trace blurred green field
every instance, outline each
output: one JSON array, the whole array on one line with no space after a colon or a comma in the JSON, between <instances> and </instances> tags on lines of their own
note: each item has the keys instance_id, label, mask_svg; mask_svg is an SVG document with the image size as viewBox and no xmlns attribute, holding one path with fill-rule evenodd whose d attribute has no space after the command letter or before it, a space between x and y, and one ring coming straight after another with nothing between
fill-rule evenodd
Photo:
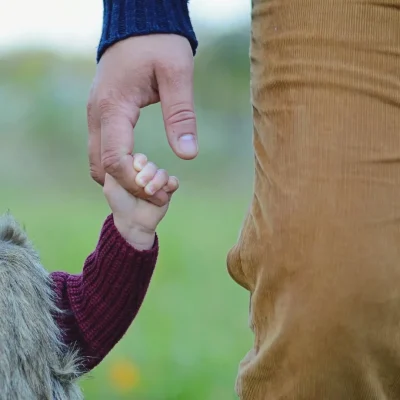
<instances>
[{"instance_id":1,"label":"blurred green field","mask_svg":"<svg viewBox=\"0 0 400 400\"><path fill-rule=\"evenodd\" d=\"M160 256L154 277L140 313L127 334L100 366L83 383L85 400L235 400L234 386L238 364L251 347L252 339L248 323L249 294L231 280L226 269L226 254L235 242L250 201L253 169L251 114L249 95L249 62L248 58L249 26L237 26L235 30L221 35L210 32L198 32L201 45L196 58L194 82L200 153L196 159L189 162L180 160L173 155L167 143L159 104L142 110L139 123L135 128L135 151L143 152L159 165L180 178L181 186L159 231ZM86 256L94 249L102 223L109 211L100 190L89 178L87 156L86 100L95 69L94 54L79 56L29 48L12 51L0 59L0 214L8 208L23 223L40 252L45 267L51 270L59 269L74 273L80 272Z\"/></svg>"},{"instance_id":2,"label":"blurred green field","mask_svg":"<svg viewBox=\"0 0 400 400\"><path fill-rule=\"evenodd\" d=\"M235 399L234 386L238 363L251 346L251 336L247 325L249 296L247 292L235 284L228 275L225 262L227 251L234 244L246 210L249 196L233 196L221 190L207 191L183 184L159 230L160 244L160 257L151 286L140 313L127 334L100 366L82 383L86 400L110 399L161 400L224 400ZM18 187L2 191L0 202L0 210L9 209L25 226L41 255L43 263L49 270L64 270L74 273L80 272L85 258L95 246L101 225L108 212L107 206L99 188L85 191L69 188L51 187L31 189Z\"/></svg>"}]
</instances>

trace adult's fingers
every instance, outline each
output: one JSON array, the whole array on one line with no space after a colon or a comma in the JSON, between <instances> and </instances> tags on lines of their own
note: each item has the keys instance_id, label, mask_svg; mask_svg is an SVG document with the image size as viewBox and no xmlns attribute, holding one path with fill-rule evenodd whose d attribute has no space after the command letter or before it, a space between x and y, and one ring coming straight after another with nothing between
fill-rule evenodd
<instances>
[{"instance_id":1,"label":"adult's fingers","mask_svg":"<svg viewBox=\"0 0 400 400\"><path fill-rule=\"evenodd\" d=\"M158 84L159 93L164 120L165 127L167 134L169 144L176 155L183 159L189 160L195 158L198 153L197 133L196 118L194 109L193 92L193 63L192 60L180 67L164 66L156 69L156 76Z\"/></svg>"},{"instance_id":2,"label":"adult's fingers","mask_svg":"<svg viewBox=\"0 0 400 400\"><path fill-rule=\"evenodd\" d=\"M136 123L139 117L139 109L133 109L130 114L125 113L123 106L110 103L105 103L99 107L101 130L101 163L104 171L113 177L121 185L127 190L135 194L137 188L133 187L135 173L133 169L133 159L132 155L134 143L133 136L133 127Z\"/></svg>"},{"instance_id":3,"label":"adult's fingers","mask_svg":"<svg viewBox=\"0 0 400 400\"><path fill-rule=\"evenodd\" d=\"M136 124L138 120L140 112L139 108L132 107L130 108L122 106L106 108L105 106L101 108L101 163L105 172L113 177L122 187L133 195L149 201L159 206L165 205L168 201L168 195L163 191L159 191L152 196L147 194L142 187L138 186L135 181L137 172L134 166L134 159L132 155L134 143L133 132L133 128Z\"/></svg>"},{"instance_id":4,"label":"adult's fingers","mask_svg":"<svg viewBox=\"0 0 400 400\"><path fill-rule=\"evenodd\" d=\"M96 115L93 103L89 100L87 107L88 140L88 150L90 173L91 177L99 184L103 186L105 179L105 173L102 166L101 159L101 130L100 119L95 117Z\"/></svg>"}]
</instances>

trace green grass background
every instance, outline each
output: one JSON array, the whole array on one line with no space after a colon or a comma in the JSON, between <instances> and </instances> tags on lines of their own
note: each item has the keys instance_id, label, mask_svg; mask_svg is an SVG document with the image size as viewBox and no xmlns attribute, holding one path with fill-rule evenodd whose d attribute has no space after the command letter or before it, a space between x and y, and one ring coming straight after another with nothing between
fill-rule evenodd
<instances>
[{"instance_id":1,"label":"green grass background","mask_svg":"<svg viewBox=\"0 0 400 400\"><path fill-rule=\"evenodd\" d=\"M177 160L168 146L159 105L143 109L135 134L135 151L143 152L159 165L180 178L181 187L159 229L160 253L158 264L144 304L128 333L103 362L83 383L85 400L235 400L234 385L239 362L251 347L252 339L248 323L249 294L229 277L226 267L226 254L235 243L251 197L253 167L248 48L249 40L249 26L234 26L230 32L220 33L196 29L201 45L195 59L194 88L200 150L199 156L191 162ZM29 235L40 252L44 266L50 270L63 270L73 273L80 272L86 257L95 247L103 221L109 212L101 191L89 178L87 154L86 100L96 67L94 45L92 54L76 55L31 48L18 49L2 55L0 69L0 214L9 208L26 227ZM138 369L139 383L131 392L122 392L112 377L112 368L125 362L130 363Z\"/></svg>"},{"instance_id":2,"label":"green grass background","mask_svg":"<svg viewBox=\"0 0 400 400\"><path fill-rule=\"evenodd\" d=\"M171 203L170 209L158 232L160 237L160 254L158 264L147 296L138 316L126 335L99 367L83 383L86 400L104 399L169 400L226 400L235 398L234 385L238 364L251 345L251 338L247 323L249 294L233 282L226 271L226 254L235 241L246 210L247 197L240 198L230 195L225 196L218 190L206 192L183 186ZM19 187L2 192L0 203L1 209L10 208L12 212L25 226L41 255L43 263L49 270L65 270L72 273L80 272L85 258L95 246L102 222L108 213L108 208L99 188L88 191L75 191L70 188L22 189ZM122 392L113 382L110 372L113 364L122 361L132 362L140 373L138 385L132 391Z\"/></svg>"}]
</instances>

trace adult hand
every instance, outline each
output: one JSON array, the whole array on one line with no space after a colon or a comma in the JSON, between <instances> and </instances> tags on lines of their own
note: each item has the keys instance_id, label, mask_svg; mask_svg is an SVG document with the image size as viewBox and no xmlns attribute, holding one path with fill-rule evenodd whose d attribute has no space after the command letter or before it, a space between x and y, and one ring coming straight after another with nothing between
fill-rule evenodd
<instances>
[{"instance_id":1,"label":"adult hand","mask_svg":"<svg viewBox=\"0 0 400 400\"><path fill-rule=\"evenodd\" d=\"M134 195L148 200L158 205L165 205L168 201L168 196L163 189L152 195L147 194L135 184L132 152L134 147L133 130L139 118L140 109L160 101L169 144L178 157L189 160L195 158L198 152L196 122L193 99L193 55L191 47L187 39L178 35L168 34L154 34L132 37L118 42L106 50L99 62L89 98L87 109L89 140L88 146L89 152L90 172L93 179L101 185L104 184L105 173L110 174L127 190Z\"/></svg>"}]
</instances>

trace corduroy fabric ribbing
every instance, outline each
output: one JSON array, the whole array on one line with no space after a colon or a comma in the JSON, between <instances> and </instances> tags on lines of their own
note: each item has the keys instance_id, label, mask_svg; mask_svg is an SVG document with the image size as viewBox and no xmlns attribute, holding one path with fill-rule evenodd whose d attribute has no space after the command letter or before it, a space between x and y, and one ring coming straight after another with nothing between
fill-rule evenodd
<instances>
[{"instance_id":1,"label":"corduroy fabric ribbing","mask_svg":"<svg viewBox=\"0 0 400 400\"><path fill-rule=\"evenodd\" d=\"M241 400L400 400L400 62L400 0L252 0L251 78L254 127L255 179L253 200L238 242L228 256L228 266L232 277L250 292L250 323L254 336L254 345L240 365L236 388Z\"/></svg>"}]
</instances>

